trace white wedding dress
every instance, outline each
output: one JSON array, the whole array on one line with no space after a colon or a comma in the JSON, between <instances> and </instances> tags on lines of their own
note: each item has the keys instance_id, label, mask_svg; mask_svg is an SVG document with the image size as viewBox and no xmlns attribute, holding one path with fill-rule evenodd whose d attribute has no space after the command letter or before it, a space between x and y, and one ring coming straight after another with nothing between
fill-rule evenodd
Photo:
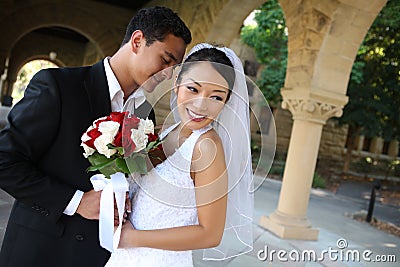
<instances>
[{"instance_id":1,"label":"white wedding dress","mask_svg":"<svg viewBox=\"0 0 400 267\"><path fill-rule=\"evenodd\" d=\"M190 176L190 168L192 155L194 147L199 137L204 133L211 129L211 125L193 132L174 153L163 162L150 171L148 174L139 178L138 183L130 182L130 191L133 195L132 202L132 211L130 219L133 226L139 230L143 230L160 229L198 224L194 186L193 181ZM128 249L117 249L111 256L110 260L107 262L106 267L128 267L132 266L147 267L151 267L155 266L160 267L166 266L170 267L174 266L184 267L193 266L192 251L171 251L149 248L132 248ZM162 139L179 124L175 124L164 131L160 134L160 138Z\"/></svg>"}]
</instances>

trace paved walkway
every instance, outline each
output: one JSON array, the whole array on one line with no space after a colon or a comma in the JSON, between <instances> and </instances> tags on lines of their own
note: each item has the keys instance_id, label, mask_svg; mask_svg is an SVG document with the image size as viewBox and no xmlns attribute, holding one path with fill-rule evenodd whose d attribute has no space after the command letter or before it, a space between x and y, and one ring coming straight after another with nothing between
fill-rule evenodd
<instances>
[{"instance_id":1,"label":"paved walkway","mask_svg":"<svg viewBox=\"0 0 400 267\"><path fill-rule=\"evenodd\" d=\"M281 183L274 180L267 179L255 193L254 230L255 243L253 252L222 262L207 262L201 261L201 252L195 251L194 255L195 261L195 267L212 266L246 267L273 266L399 266L400 258L400 238L376 229L368 224L351 219L346 215L367 209L368 200L339 194L334 194L321 190L312 190L309 204L308 217L314 227L320 230L318 241L282 240L258 225L259 218L263 215L267 215L273 212L277 206ZM12 200L7 194L0 190L0 243L2 239ZM400 208L398 207L376 204L374 214L380 220L382 216L395 224L400 217ZM377 257L389 259L395 257L396 262L376 262ZM341 244L347 244L347 248L339 249L337 243L339 239ZM257 254L265 258L265 250L268 256L264 261L258 259ZM302 254L312 260L301 261ZM313 261L313 252L321 260ZM299 261L292 260L297 254L301 257ZM370 263L363 260L363 252L365 257L370 258ZM356 260L358 254L361 261ZM271 258L271 251L275 251ZM277 256L281 255L281 261ZM349 261L346 261L346 254Z\"/></svg>"}]
</instances>

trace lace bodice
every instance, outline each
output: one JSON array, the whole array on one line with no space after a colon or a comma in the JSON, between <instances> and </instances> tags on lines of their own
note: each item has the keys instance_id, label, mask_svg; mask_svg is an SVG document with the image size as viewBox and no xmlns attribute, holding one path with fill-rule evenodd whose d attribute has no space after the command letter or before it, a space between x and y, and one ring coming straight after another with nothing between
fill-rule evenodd
<instances>
[{"instance_id":1,"label":"lace bodice","mask_svg":"<svg viewBox=\"0 0 400 267\"><path fill-rule=\"evenodd\" d=\"M136 229L143 230L159 229L191 225L197 224L197 213L194 186L193 181L190 176L190 169L192 156L194 147L199 137L204 133L211 129L211 125L193 132L176 151L163 162L158 165L147 174L136 179L136 184L132 179L130 182L130 190L132 194L132 210L130 221ZM170 251L147 248L133 248L131 249L119 249L113 253L106 267L136 266L193 266L191 251ZM164 131L160 134L160 139L164 139L179 124L175 124Z\"/></svg>"}]
</instances>

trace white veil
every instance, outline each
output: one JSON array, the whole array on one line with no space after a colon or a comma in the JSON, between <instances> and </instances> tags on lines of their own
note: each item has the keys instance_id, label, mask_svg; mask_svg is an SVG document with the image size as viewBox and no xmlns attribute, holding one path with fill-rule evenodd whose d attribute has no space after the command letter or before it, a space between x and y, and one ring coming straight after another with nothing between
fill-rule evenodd
<instances>
[{"instance_id":1,"label":"white veil","mask_svg":"<svg viewBox=\"0 0 400 267\"><path fill-rule=\"evenodd\" d=\"M228 201L225 227L221 243L217 247L203 250L203 260L224 260L242 254L249 252L253 249L253 234L252 230L254 199L253 180L250 145L250 130L249 107L248 92L246 83L246 79L241 61L231 49L227 48L214 47L224 52L231 61L235 70L235 79L234 86L229 99L225 105L218 118L213 123L213 127L219 135L223 143L225 155L226 164L228 171ZM177 111L176 94L172 90L171 101L171 109L174 113L174 118L176 122L180 121L179 114ZM193 47L188 54L188 56L197 51L204 48L213 48L214 46L206 43L202 43Z\"/></svg>"}]
</instances>

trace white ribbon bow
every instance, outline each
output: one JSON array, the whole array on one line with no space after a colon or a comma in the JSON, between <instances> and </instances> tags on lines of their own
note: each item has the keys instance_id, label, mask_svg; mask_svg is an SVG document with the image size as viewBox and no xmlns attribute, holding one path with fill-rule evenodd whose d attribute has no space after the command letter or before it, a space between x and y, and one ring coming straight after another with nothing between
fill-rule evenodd
<instances>
[{"instance_id":1,"label":"white ribbon bow","mask_svg":"<svg viewBox=\"0 0 400 267\"><path fill-rule=\"evenodd\" d=\"M125 195L128 190L129 192L129 186L123 173L118 172L112 175L111 174L111 179L105 178L104 174L99 174L93 175L90 179L91 182L95 191L103 190L101 194L100 203L99 226L99 238L101 246L111 252L118 248L122 226L123 216L125 205ZM114 233L114 193L115 195L119 220L118 227Z\"/></svg>"}]
</instances>

